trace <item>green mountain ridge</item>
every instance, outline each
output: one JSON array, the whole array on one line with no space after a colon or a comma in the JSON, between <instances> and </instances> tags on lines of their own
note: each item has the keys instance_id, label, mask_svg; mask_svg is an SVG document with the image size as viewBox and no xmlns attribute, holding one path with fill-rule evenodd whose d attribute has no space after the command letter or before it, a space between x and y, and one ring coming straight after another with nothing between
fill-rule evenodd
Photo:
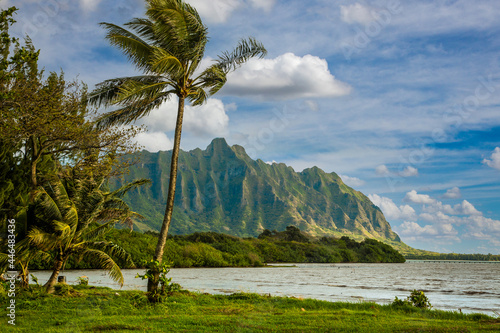
<instances>
[{"instance_id":1,"label":"green mountain ridge","mask_svg":"<svg viewBox=\"0 0 500 333\"><path fill-rule=\"evenodd\" d=\"M404 245L385 219L383 212L363 194L345 185L336 173L327 173L316 167L306 169L301 172L295 172L293 168L282 163L267 164L261 160L253 160L246 153L243 147L236 145L230 147L223 138L216 138L204 151L198 148L187 152L181 151L179 158L179 169L173 218L169 233L175 234L187 234L195 232L211 231L243 237L255 237L265 230L284 230L288 225L293 225L313 236L348 236L354 239L372 238L384 241L388 243ZM135 229L140 231L159 230L162 223L168 188L171 151L162 151L155 153L143 151L130 158L139 158L139 162L130 167L129 173L120 179L114 179L109 183L112 188L137 178L150 178L153 185L132 191L125 198L133 210L143 215L146 219L135 224Z\"/></svg>"}]
</instances>

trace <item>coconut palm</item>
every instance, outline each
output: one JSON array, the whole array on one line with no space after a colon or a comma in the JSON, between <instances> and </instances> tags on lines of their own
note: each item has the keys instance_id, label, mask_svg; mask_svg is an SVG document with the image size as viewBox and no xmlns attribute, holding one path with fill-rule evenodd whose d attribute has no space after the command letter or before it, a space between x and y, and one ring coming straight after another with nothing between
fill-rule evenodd
<instances>
[{"instance_id":1,"label":"coconut palm","mask_svg":"<svg viewBox=\"0 0 500 333\"><path fill-rule=\"evenodd\" d=\"M181 0L148 0L146 4L146 18L135 18L124 25L131 30L109 23L101 23L107 31L107 38L111 44L121 49L144 75L111 79L101 83L90 97L90 102L97 106L114 106L119 108L104 115L100 120L101 126L116 124L127 124L147 115L174 95L178 98L178 105L171 165L169 186L165 214L156 250L154 256L154 260L161 262L168 231L171 221L174 203L179 151L185 102L194 106L203 104L209 97L221 89L226 82L227 74L251 58L257 56L262 57L267 53L262 44L252 38L241 40L233 52L224 52L209 66L203 70L200 65L204 57L205 47L208 41L207 30L195 8ZM159 272L148 282L148 290L153 293L157 290Z\"/></svg>"},{"instance_id":2,"label":"coconut palm","mask_svg":"<svg viewBox=\"0 0 500 333\"><path fill-rule=\"evenodd\" d=\"M32 228L27 236L30 245L36 249L45 253L51 252L54 256L53 271L45 286L48 293L53 292L58 275L70 257L74 256L85 259L91 265L107 270L111 278L123 285L123 276L119 267L112 257L125 260L128 264L132 264L129 255L118 246L108 241L104 241L102 236L118 221L122 221L137 213L131 212L121 196L129 190L148 182L147 180L140 180L127 185L113 192L106 192L101 189L102 183L95 183L94 179L77 180L70 183L58 178L37 190L35 198L37 217L47 222L44 226Z\"/></svg>"}]
</instances>

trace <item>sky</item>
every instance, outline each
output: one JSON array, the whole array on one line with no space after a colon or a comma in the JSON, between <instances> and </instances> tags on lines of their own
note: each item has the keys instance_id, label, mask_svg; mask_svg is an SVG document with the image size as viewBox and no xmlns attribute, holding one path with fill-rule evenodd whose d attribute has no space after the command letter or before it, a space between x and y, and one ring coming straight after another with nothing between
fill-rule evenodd
<instances>
[{"instance_id":1,"label":"sky","mask_svg":"<svg viewBox=\"0 0 500 333\"><path fill-rule=\"evenodd\" d=\"M383 212L393 228L405 243L416 248L440 252L500 254L500 19L500 2L496 0L461 1L457 0L436 1L370 0L349 1L313 0L188 0L198 10L210 33L203 67L223 51L231 51L241 38L253 36L265 45L269 54L263 59L251 60L229 76L227 85L203 106L186 108L181 149L205 148L214 137L224 137L230 145L241 144L251 157L270 163L286 163L298 171L314 166L339 174L345 183L367 195ZM19 7L12 33L21 38L27 33L41 52L40 64L47 71L64 71L67 80L77 78L91 87L107 79L138 74L133 65L104 39L105 32L97 23L104 22L122 25L133 18L144 16L144 0L0 0L1 9L14 5ZM172 148L176 101L170 100L141 121L149 130L136 138L149 151L168 150Z\"/></svg>"}]
</instances>

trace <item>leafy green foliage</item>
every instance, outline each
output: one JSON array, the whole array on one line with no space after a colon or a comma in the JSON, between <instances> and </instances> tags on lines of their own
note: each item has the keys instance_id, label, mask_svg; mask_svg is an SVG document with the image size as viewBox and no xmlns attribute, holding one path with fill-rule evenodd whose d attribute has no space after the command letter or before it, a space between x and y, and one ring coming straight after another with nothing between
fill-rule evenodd
<instances>
[{"instance_id":1,"label":"leafy green foliage","mask_svg":"<svg viewBox=\"0 0 500 333\"><path fill-rule=\"evenodd\" d=\"M132 219L141 217L129 209L122 197L128 190L144 184L145 180L129 182L115 191L106 190L105 180L112 175L122 174L125 165L118 160L122 154L134 152L136 147L129 140L138 132L138 128L122 129L117 127L99 128L95 124L96 111L88 107L86 86L76 81L67 82L62 74L50 73L47 77L38 67L38 52L27 36L23 47L16 38L9 36L9 27L16 22L11 18L17 9L13 7L0 12L0 154L1 159L0 178L0 234L5 230L7 219L15 220L16 230L16 265L20 272L22 287L27 288L29 280L29 265L31 261L46 262L56 274L68 260L78 261L79 256L85 255L87 263L108 268L115 279L119 277L119 268L108 254L112 254L116 257L125 257L119 248L108 242L103 242L103 235L115 223L120 222L132 224ZM7 268L6 240L3 236L0 240L0 273Z\"/></svg>"},{"instance_id":2,"label":"leafy green foliage","mask_svg":"<svg viewBox=\"0 0 500 333\"><path fill-rule=\"evenodd\" d=\"M165 262L160 262L156 260L151 259L151 260L142 262L141 265L146 268L145 274L139 274L138 272L135 278L138 278L152 280L156 280L155 273L159 273L157 278L159 282L160 286L160 290L156 289L148 292L148 298L151 302L155 303L162 302L167 293L180 290L180 285L171 282L173 278L168 278L167 275L170 270L170 265Z\"/></svg>"},{"instance_id":3,"label":"leafy green foliage","mask_svg":"<svg viewBox=\"0 0 500 333\"><path fill-rule=\"evenodd\" d=\"M357 242L345 236L341 238L323 237L319 239L311 238L299 230L300 234L304 241L284 240L290 236L291 227L281 232L273 232L265 231L257 238L243 238L212 232L169 236L165 246L164 262L169 262L174 267L248 267L261 266L265 263L295 263L299 262L310 263L370 262L405 262L404 257L391 247L375 240L368 239L362 242ZM113 229L107 234L106 238L124 249L131 257L136 266L147 267L144 263L149 261L155 249L156 240L159 234L153 232L139 233L134 231ZM84 261L78 263L70 262L72 268L95 268ZM32 266L41 269L46 268L41 261L36 261ZM122 266L126 264L117 259L117 263ZM296 231L291 232L296 235Z\"/></svg>"},{"instance_id":4,"label":"leafy green foliage","mask_svg":"<svg viewBox=\"0 0 500 333\"><path fill-rule=\"evenodd\" d=\"M400 298L396 297L392 304L393 306L398 307L406 307L411 306L423 309L431 309L432 307L427 297L424 293L423 291L417 290L413 290L406 300L398 299Z\"/></svg>"}]
</instances>

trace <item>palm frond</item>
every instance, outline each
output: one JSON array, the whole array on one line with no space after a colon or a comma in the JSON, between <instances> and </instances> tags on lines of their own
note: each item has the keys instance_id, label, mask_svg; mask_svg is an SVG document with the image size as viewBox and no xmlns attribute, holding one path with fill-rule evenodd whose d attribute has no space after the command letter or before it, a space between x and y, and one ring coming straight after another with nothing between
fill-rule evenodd
<instances>
[{"instance_id":1,"label":"palm frond","mask_svg":"<svg viewBox=\"0 0 500 333\"><path fill-rule=\"evenodd\" d=\"M135 18L128 22L124 24L124 25L131 28L132 29L137 32L138 36L139 34L144 41L145 42L149 44L147 45L152 45L149 43L154 43L154 31L153 26L154 26L153 22L145 18Z\"/></svg>"},{"instance_id":2,"label":"palm frond","mask_svg":"<svg viewBox=\"0 0 500 333\"><path fill-rule=\"evenodd\" d=\"M86 248L82 254L86 259L88 263L97 267L107 270L109 275L113 280L117 282L123 287L124 280L123 275L120 268L112 258L106 253L100 250L90 248Z\"/></svg>"},{"instance_id":3,"label":"palm frond","mask_svg":"<svg viewBox=\"0 0 500 333\"><path fill-rule=\"evenodd\" d=\"M267 50L265 48L262 43L258 42L255 38L251 37L246 40L245 39L241 39L237 46L231 53L226 51L221 54L218 58L217 63L224 72L228 73L238 68L242 64L247 61L251 58L256 57L262 58L267 54Z\"/></svg>"},{"instance_id":4,"label":"palm frond","mask_svg":"<svg viewBox=\"0 0 500 333\"><path fill-rule=\"evenodd\" d=\"M67 223L55 220L51 222L57 235L59 239L64 240L71 236L73 230L71 225Z\"/></svg>"},{"instance_id":5,"label":"palm frond","mask_svg":"<svg viewBox=\"0 0 500 333\"><path fill-rule=\"evenodd\" d=\"M217 92L224 86L227 81L227 75L225 71L221 67L219 64L214 64L206 69L200 74L196 80L196 84L200 86L205 89L209 89L209 95L213 95Z\"/></svg>"},{"instance_id":6,"label":"palm frond","mask_svg":"<svg viewBox=\"0 0 500 333\"><path fill-rule=\"evenodd\" d=\"M146 14L155 24L154 28L156 33L157 45L167 50L178 58L185 64L198 58L202 59L205 46L208 40L207 35L207 29L203 24L199 15L193 7L179 0L152 0L148 2Z\"/></svg>"},{"instance_id":7,"label":"palm frond","mask_svg":"<svg viewBox=\"0 0 500 333\"><path fill-rule=\"evenodd\" d=\"M39 209L43 211L38 214L43 214L43 218L48 221L55 220L63 220L63 213L60 208L59 204L57 202L56 195L51 196L47 192L44 187L39 187L35 193L35 201L38 205Z\"/></svg>"},{"instance_id":8,"label":"palm frond","mask_svg":"<svg viewBox=\"0 0 500 333\"><path fill-rule=\"evenodd\" d=\"M196 86L191 89L189 94L187 98L190 100L192 105L195 106L203 104L208 98L208 96L206 92L202 87Z\"/></svg>"},{"instance_id":9,"label":"palm frond","mask_svg":"<svg viewBox=\"0 0 500 333\"><path fill-rule=\"evenodd\" d=\"M149 179L142 178L134 181L125 185L114 191L108 194L108 196L121 198L129 191L141 186L152 183L153 182Z\"/></svg>"},{"instance_id":10,"label":"palm frond","mask_svg":"<svg viewBox=\"0 0 500 333\"><path fill-rule=\"evenodd\" d=\"M94 241L99 238L103 236L112 229L114 225L114 221L110 221L108 222L100 225L94 228L85 230L81 235L82 240L84 240L87 242Z\"/></svg>"},{"instance_id":11,"label":"palm frond","mask_svg":"<svg viewBox=\"0 0 500 333\"><path fill-rule=\"evenodd\" d=\"M56 235L52 233L48 233L35 227L30 230L31 231L27 234L27 238L32 245L44 251L49 251L57 247L60 243L60 238Z\"/></svg>"},{"instance_id":12,"label":"palm frond","mask_svg":"<svg viewBox=\"0 0 500 333\"><path fill-rule=\"evenodd\" d=\"M184 72L183 66L179 59L164 49L159 47L155 47L150 61L151 69L153 72L165 75L171 77L176 78L182 76Z\"/></svg>"},{"instance_id":13,"label":"palm frond","mask_svg":"<svg viewBox=\"0 0 500 333\"><path fill-rule=\"evenodd\" d=\"M126 82L120 87L120 91L116 98L115 104L126 105L133 103L138 103L144 100L154 100L160 96L165 89L170 84L165 81L161 81L153 83L147 84L130 80Z\"/></svg>"},{"instance_id":14,"label":"palm frond","mask_svg":"<svg viewBox=\"0 0 500 333\"><path fill-rule=\"evenodd\" d=\"M132 81L144 84L153 84L162 81L162 78L157 75L142 75L140 76L126 77L111 79L102 82L97 85L95 90L90 93L87 102L91 105L98 107L104 106L107 107L111 105L116 104L116 101L121 91L122 85L126 82Z\"/></svg>"},{"instance_id":15,"label":"palm frond","mask_svg":"<svg viewBox=\"0 0 500 333\"><path fill-rule=\"evenodd\" d=\"M87 243L87 247L93 249L99 250L104 252L110 256L117 259L124 261L129 267L134 265L134 264L129 253L125 251L122 247L112 242L106 241Z\"/></svg>"},{"instance_id":16,"label":"palm frond","mask_svg":"<svg viewBox=\"0 0 500 333\"><path fill-rule=\"evenodd\" d=\"M162 103L170 98L171 94L176 92L173 90L168 90L159 95L156 99L152 100L144 100L136 102L114 111L107 113L103 115L97 119L97 126L101 128L114 125L124 125L132 123L138 119L148 115L152 110L159 107Z\"/></svg>"},{"instance_id":17,"label":"palm frond","mask_svg":"<svg viewBox=\"0 0 500 333\"><path fill-rule=\"evenodd\" d=\"M149 58L151 54L151 47L149 44L133 33L117 25L103 22L99 24L104 27L107 31L106 39L108 39L112 45L116 46L122 50L125 54L135 65L138 69L149 70Z\"/></svg>"}]
</instances>

